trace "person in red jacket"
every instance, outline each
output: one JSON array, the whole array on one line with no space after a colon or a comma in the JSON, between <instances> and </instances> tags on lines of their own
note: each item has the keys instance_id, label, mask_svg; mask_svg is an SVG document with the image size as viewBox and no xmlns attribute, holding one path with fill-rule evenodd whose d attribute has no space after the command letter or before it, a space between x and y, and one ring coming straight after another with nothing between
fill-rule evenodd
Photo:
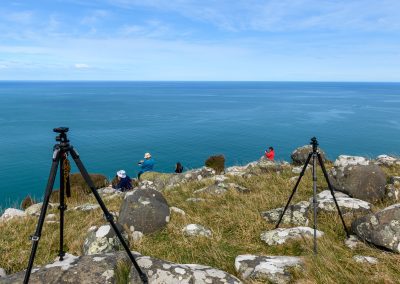
<instances>
[{"instance_id":1,"label":"person in red jacket","mask_svg":"<svg viewBox=\"0 0 400 284\"><path fill-rule=\"evenodd\" d=\"M266 158L272 161L274 160L274 157L275 155L273 147L269 147L269 149L265 151L265 154Z\"/></svg>"}]
</instances>

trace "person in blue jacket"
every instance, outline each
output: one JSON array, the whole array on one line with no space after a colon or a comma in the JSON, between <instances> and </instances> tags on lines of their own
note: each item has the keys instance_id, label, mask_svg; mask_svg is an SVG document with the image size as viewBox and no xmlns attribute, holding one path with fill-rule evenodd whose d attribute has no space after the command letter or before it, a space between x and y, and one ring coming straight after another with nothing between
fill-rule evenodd
<instances>
[{"instance_id":1,"label":"person in blue jacket","mask_svg":"<svg viewBox=\"0 0 400 284\"><path fill-rule=\"evenodd\" d=\"M152 171L154 166L154 161L152 158L150 153L145 153L144 158L145 160L139 162L138 165L140 166L140 170L138 174L138 178L140 181L140 176L145 172Z\"/></svg>"},{"instance_id":2,"label":"person in blue jacket","mask_svg":"<svg viewBox=\"0 0 400 284\"><path fill-rule=\"evenodd\" d=\"M117 175L118 183L114 188L118 190L125 191L129 190L133 188L131 183L131 179L128 175L127 177L125 170L121 170L117 172Z\"/></svg>"}]
</instances>

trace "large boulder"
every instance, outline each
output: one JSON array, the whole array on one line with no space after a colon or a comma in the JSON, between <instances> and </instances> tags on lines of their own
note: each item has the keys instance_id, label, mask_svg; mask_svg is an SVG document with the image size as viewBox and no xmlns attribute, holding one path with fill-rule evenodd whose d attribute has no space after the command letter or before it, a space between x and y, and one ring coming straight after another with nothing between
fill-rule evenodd
<instances>
[{"instance_id":1,"label":"large boulder","mask_svg":"<svg viewBox=\"0 0 400 284\"><path fill-rule=\"evenodd\" d=\"M293 164L297 165L301 165L305 164L306 161L310 152L312 152L312 145L304 145L306 146L299 147L294 150L291 154L291 158L293 162ZM324 162L326 161L326 157L325 152L321 149L319 148L318 150ZM309 161L312 162L312 159Z\"/></svg>"},{"instance_id":2,"label":"large boulder","mask_svg":"<svg viewBox=\"0 0 400 284\"><path fill-rule=\"evenodd\" d=\"M238 255L235 260L235 267L236 271L240 274L242 279L249 280L251 279L256 280L265 280L269 283L283 284L291 282L291 278L290 270L294 268L301 268L304 264L303 260L299 257L287 256L268 256L246 255Z\"/></svg>"},{"instance_id":3,"label":"large boulder","mask_svg":"<svg viewBox=\"0 0 400 284\"><path fill-rule=\"evenodd\" d=\"M135 190L126 194L119 213L118 223L127 231L139 231L145 234L157 231L165 227L169 221L170 217L170 212L168 203L161 193L151 188L141 189Z\"/></svg>"},{"instance_id":4,"label":"large boulder","mask_svg":"<svg viewBox=\"0 0 400 284\"><path fill-rule=\"evenodd\" d=\"M382 200L385 196L386 176L380 167L376 165L347 165L343 166L341 164L337 167L336 165L330 172L331 177L330 180L335 190L341 191L355 198L374 203Z\"/></svg>"},{"instance_id":5,"label":"large boulder","mask_svg":"<svg viewBox=\"0 0 400 284\"><path fill-rule=\"evenodd\" d=\"M356 220L352 224L352 230L357 236L363 240L373 244L379 247L382 247L395 252L400 253L400 203L388 207L374 214L370 214L362 217Z\"/></svg>"},{"instance_id":6,"label":"large boulder","mask_svg":"<svg viewBox=\"0 0 400 284\"><path fill-rule=\"evenodd\" d=\"M64 261L59 262L58 257L55 262L35 269L31 275L29 283L36 284L80 283L106 284L109 283L131 283L137 284L142 283L135 268L127 257L126 252L118 252L113 254L111 253L77 257L67 254ZM148 276L148 283L154 284L177 283L187 284L192 283L196 283L237 284L242 283L238 278L221 270L206 266L195 264L178 264L142 255L132 252L140 268ZM24 271L0 279L0 284L11 284L22 283L24 278Z\"/></svg>"}]
</instances>

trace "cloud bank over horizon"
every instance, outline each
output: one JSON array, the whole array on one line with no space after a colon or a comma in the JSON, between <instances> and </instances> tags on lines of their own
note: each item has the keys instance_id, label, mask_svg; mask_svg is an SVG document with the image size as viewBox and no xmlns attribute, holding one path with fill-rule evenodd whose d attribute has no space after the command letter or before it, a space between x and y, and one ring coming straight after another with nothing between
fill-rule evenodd
<instances>
[{"instance_id":1,"label":"cloud bank over horizon","mask_svg":"<svg viewBox=\"0 0 400 284\"><path fill-rule=\"evenodd\" d=\"M398 14L400 2L396 0L371 1L345 0L330 1L308 0L285 0L211 1L177 0L173 1L101 0L88 1L74 0L39 0L27 3L22 1L6 1L0 9L0 80L246 80L293 81L400 81L400 18Z\"/></svg>"}]
</instances>

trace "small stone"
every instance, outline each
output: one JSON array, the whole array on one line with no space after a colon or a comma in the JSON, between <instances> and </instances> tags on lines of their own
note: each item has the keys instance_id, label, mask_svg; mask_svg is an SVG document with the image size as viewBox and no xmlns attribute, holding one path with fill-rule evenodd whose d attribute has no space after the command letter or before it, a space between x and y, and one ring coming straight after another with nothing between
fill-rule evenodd
<instances>
[{"instance_id":1,"label":"small stone","mask_svg":"<svg viewBox=\"0 0 400 284\"><path fill-rule=\"evenodd\" d=\"M202 202L206 201L206 199L200 198L190 198L186 199L187 202L191 202L195 203Z\"/></svg>"},{"instance_id":2,"label":"small stone","mask_svg":"<svg viewBox=\"0 0 400 284\"><path fill-rule=\"evenodd\" d=\"M56 215L54 214L48 214L46 218L48 221L55 221L56 219Z\"/></svg>"},{"instance_id":3,"label":"small stone","mask_svg":"<svg viewBox=\"0 0 400 284\"><path fill-rule=\"evenodd\" d=\"M374 265L379 263L378 259L374 258L374 257L358 255L354 255L356 256L353 256L353 260L354 258L355 262L360 263L366 263Z\"/></svg>"},{"instance_id":4,"label":"small stone","mask_svg":"<svg viewBox=\"0 0 400 284\"><path fill-rule=\"evenodd\" d=\"M262 240L269 245L279 245L284 243L289 240L301 239L304 237L314 237L314 230L309 227L294 227L292 228L278 228L270 231L266 231L261 234L261 240ZM316 238L322 237L324 233L318 230L317 229L316 234Z\"/></svg>"},{"instance_id":5,"label":"small stone","mask_svg":"<svg viewBox=\"0 0 400 284\"><path fill-rule=\"evenodd\" d=\"M101 207L97 204L91 204L87 203L82 205L81 205L74 208L74 210L87 211L94 210L98 208L99 208Z\"/></svg>"},{"instance_id":6,"label":"small stone","mask_svg":"<svg viewBox=\"0 0 400 284\"><path fill-rule=\"evenodd\" d=\"M135 242L139 242L143 239L144 235L142 232L138 231L134 231L131 233L131 237L134 243Z\"/></svg>"},{"instance_id":7,"label":"small stone","mask_svg":"<svg viewBox=\"0 0 400 284\"><path fill-rule=\"evenodd\" d=\"M204 236L209 238L213 235L212 234L211 230L201 225L197 224L189 224L182 230L186 236Z\"/></svg>"},{"instance_id":8,"label":"small stone","mask_svg":"<svg viewBox=\"0 0 400 284\"><path fill-rule=\"evenodd\" d=\"M173 212L183 215L186 215L185 211L182 210L182 209L175 207L170 207L170 211Z\"/></svg>"},{"instance_id":9,"label":"small stone","mask_svg":"<svg viewBox=\"0 0 400 284\"><path fill-rule=\"evenodd\" d=\"M5 277L7 275L5 270L2 268L0 268L0 278Z\"/></svg>"},{"instance_id":10,"label":"small stone","mask_svg":"<svg viewBox=\"0 0 400 284\"><path fill-rule=\"evenodd\" d=\"M353 250L354 249L359 245L361 244L360 240L359 239L356 235L350 235L345 241L345 245L349 248Z\"/></svg>"},{"instance_id":11,"label":"small stone","mask_svg":"<svg viewBox=\"0 0 400 284\"><path fill-rule=\"evenodd\" d=\"M33 216L39 216L41 211L42 205L42 203L38 203L34 204L28 207L25 211L26 214Z\"/></svg>"}]
</instances>

